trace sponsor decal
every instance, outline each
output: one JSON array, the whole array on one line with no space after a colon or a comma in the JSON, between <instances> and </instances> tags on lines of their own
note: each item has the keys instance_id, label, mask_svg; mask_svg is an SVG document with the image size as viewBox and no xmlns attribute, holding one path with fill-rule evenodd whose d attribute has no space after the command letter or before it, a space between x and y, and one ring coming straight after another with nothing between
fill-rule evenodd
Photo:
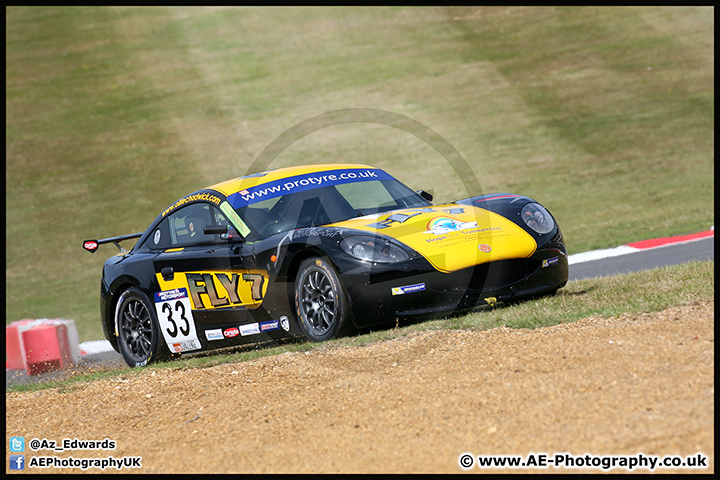
<instances>
[{"instance_id":1,"label":"sponsor decal","mask_svg":"<svg viewBox=\"0 0 720 480\"><path fill-rule=\"evenodd\" d=\"M280 324L279 320L273 320L271 321L262 322L258 325L260 325L260 331L264 332L267 331L277 330L280 329Z\"/></svg>"},{"instance_id":2,"label":"sponsor decal","mask_svg":"<svg viewBox=\"0 0 720 480\"><path fill-rule=\"evenodd\" d=\"M552 258L543 260L542 263L542 267L544 268L557 264L559 260L558 257L554 257Z\"/></svg>"},{"instance_id":3,"label":"sponsor decal","mask_svg":"<svg viewBox=\"0 0 720 480\"><path fill-rule=\"evenodd\" d=\"M159 229L155 231L153 239L154 243L157 244L160 242L161 236L161 232Z\"/></svg>"},{"instance_id":4,"label":"sponsor decal","mask_svg":"<svg viewBox=\"0 0 720 480\"><path fill-rule=\"evenodd\" d=\"M254 324L240 325L239 330L240 328L240 334L243 336L258 334L260 333L259 324L257 323L252 323Z\"/></svg>"},{"instance_id":5,"label":"sponsor decal","mask_svg":"<svg viewBox=\"0 0 720 480\"><path fill-rule=\"evenodd\" d=\"M232 327L223 331L223 336L226 337L231 338L236 336L240 333L238 329L239 328Z\"/></svg>"},{"instance_id":6,"label":"sponsor decal","mask_svg":"<svg viewBox=\"0 0 720 480\"><path fill-rule=\"evenodd\" d=\"M84 242L83 246L86 250L91 251L93 251L97 249L99 245L97 241L93 240L89 240Z\"/></svg>"},{"instance_id":7,"label":"sponsor decal","mask_svg":"<svg viewBox=\"0 0 720 480\"><path fill-rule=\"evenodd\" d=\"M206 330L205 332L207 340L222 340L224 337L221 329L214 329L212 330Z\"/></svg>"},{"instance_id":8,"label":"sponsor decal","mask_svg":"<svg viewBox=\"0 0 720 480\"><path fill-rule=\"evenodd\" d=\"M221 203L222 199L218 197L214 194L210 192L201 192L199 193L191 194L177 201L169 207L161 213L164 218L168 213L186 204L198 201L205 201L214 203L216 206Z\"/></svg>"},{"instance_id":9,"label":"sponsor decal","mask_svg":"<svg viewBox=\"0 0 720 480\"><path fill-rule=\"evenodd\" d=\"M473 236L484 234L491 232L501 233L503 229L500 227L468 227L470 228L456 231L452 231L441 234L436 233L434 237L428 238L424 241L428 243L444 244L446 240L455 242L460 241L462 242L471 240ZM452 245L455 243L447 243L447 245ZM424 232L428 234L432 232Z\"/></svg>"},{"instance_id":10,"label":"sponsor decal","mask_svg":"<svg viewBox=\"0 0 720 480\"><path fill-rule=\"evenodd\" d=\"M312 237L321 237L333 238L338 235L340 231L332 229L311 227L313 228L306 228L293 232L293 238Z\"/></svg>"},{"instance_id":11,"label":"sponsor decal","mask_svg":"<svg viewBox=\"0 0 720 480\"><path fill-rule=\"evenodd\" d=\"M424 213L433 213L444 212L448 214L457 215L464 214L465 212L464 207L456 207L439 210L427 207L425 208L411 209L406 213L395 213L390 215L384 220L374 223L366 225L367 227L379 229L388 228L395 224L400 224L404 223L410 219ZM364 217L368 219L374 218L378 218L382 215L378 214L376 215L368 215Z\"/></svg>"},{"instance_id":12,"label":"sponsor decal","mask_svg":"<svg viewBox=\"0 0 720 480\"><path fill-rule=\"evenodd\" d=\"M234 208L240 208L264 200L277 197L291 193L296 193L328 186L374 180L388 180L394 178L382 170L361 168L359 169L341 169L310 173L284 178L247 188L229 196L228 200Z\"/></svg>"},{"instance_id":13,"label":"sponsor decal","mask_svg":"<svg viewBox=\"0 0 720 480\"><path fill-rule=\"evenodd\" d=\"M425 290L425 283L419 283L421 284L407 285L409 286L393 287L392 290L392 295L399 295L403 294L416 292Z\"/></svg>"},{"instance_id":14,"label":"sponsor decal","mask_svg":"<svg viewBox=\"0 0 720 480\"><path fill-rule=\"evenodd\" d=\"M382 229L387 228L396 223L404 223L411 218L424 213L432 212L432 209L422 209L422 210L412 214L398 213L393 214L389 216L384 220L379 222L367 225L369 227L378 229Z\"/></svg>"},{"instance_id":15,"label":"sponsor decal","mask_svg":"<svg viewBox=\"0 0 720 480\"><path fill-rule=\"evenodd\" d=\"M445 217L435 217L428 222L426 234L440 235L452 232L470 229L477 227L477 222L464 222Z\"/></svg>"},{"instance_id":16,"label":"sponsor decal","mask_svg":"<svg viewBox=\"0 0 720 480\"><path fill-rule=\"evenodd\" d=\"M183 341L170 344L168 345L173 352L178 353L186 351L190 351L199 349L202 347L198 339L192 339L194 340Z\"/></svg>"},{"instance_id":17,"label":"sponsor decal","mask_svg":"<svg viewBox=\"0 0 720 480\"><path fill-rule=\"evenodd\" d=\"M177 288L172 290L157 292L155 294L155 303L164 302L188 297L187 290L184 288Z\"/></svg>"},{"instance_id":18,"label":"sponsor decal","mask_svg":"<svg viewBox=\"0 0 720 480\"><path fill-rule=\"evenodd\" d=\"M478 249L485 253L489 253L492 249L492 248L490 245L486 244L479 244L478 247Z\"/></svg>"},{"instance_id":19,"label":"sponsor decal","mask_svg":"<svg viewBox=\"0 0 720 480\"><path fill-rule=\"evenodd\" d=\"M289 320L287 316L281 316L280 319L280 324L283 330L287 332L289 332L290 328Z\"/></svg>"}]
</instances>

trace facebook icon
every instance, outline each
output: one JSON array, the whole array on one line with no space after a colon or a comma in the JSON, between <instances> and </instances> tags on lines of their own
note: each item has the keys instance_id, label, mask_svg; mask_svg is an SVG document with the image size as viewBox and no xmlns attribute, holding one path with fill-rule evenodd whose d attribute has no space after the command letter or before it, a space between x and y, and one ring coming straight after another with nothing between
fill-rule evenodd
<instances>
[{"instance_id":1,"label":"facebook icon","mask_svg":"<svg viewBox=\"0 0 720 480\"><path fill-rule=\"evenodd\" d=\"M10 469L13 470L24 470L24 455L10 455Z\"/></svg>"}]
</instances>

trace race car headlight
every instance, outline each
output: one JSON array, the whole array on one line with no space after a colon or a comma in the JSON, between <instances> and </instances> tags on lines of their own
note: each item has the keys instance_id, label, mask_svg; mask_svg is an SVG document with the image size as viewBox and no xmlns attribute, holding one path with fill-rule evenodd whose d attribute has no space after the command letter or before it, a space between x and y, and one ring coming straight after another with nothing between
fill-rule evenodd
<instances>
[{"instance_id":1,"label":"race car headlight","mask_svg":"<svg viewBox=\"0 0 720 480\"><path fill-rule=\"evenodd\" d=\"M536 203L529 203L521 210L521 216L526 225L539 234L546 234L551 232L555 226L553 218L545 208Z\"/></svg>"},{"instance_id":2,"label":"race car headlight","mask_svg":"<svg viewBox=\"0 0 720 480\"><path fill-rule=\"evenodd\" d=\"M370 262L383 263L392 263L401 262L409 259L408 253L398 246L377 237L363 237L359 236L344 239L340 244L345 252L357 259Z\"/></svg>"}]
</instances>

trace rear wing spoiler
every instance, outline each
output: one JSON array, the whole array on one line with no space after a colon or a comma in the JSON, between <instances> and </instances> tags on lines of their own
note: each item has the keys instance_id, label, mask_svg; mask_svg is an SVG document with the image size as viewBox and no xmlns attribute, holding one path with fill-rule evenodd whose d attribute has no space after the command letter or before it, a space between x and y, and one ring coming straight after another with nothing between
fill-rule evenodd
<instances>
[{"instance_id":1,"label":"rear wing spoiler","mask_svg":"<svg viewBox=\"0 0 720 480\"><path fill-rule=\"evenodd\" d=\"M125 240L137 238L141 237L144 232L137 233L128 235L112 237L98 240L92 239L83 241L83 248L91 253L95 253L101 244L111 243L111 242L115 244L122 254L128 252L120 246L119 242Z\"/></svg>"}]
</instances>

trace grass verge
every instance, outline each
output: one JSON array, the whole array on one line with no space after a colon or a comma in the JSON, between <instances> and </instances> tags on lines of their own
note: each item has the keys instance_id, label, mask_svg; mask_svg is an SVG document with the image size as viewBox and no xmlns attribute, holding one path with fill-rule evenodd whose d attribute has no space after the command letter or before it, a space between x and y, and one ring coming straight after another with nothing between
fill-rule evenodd
<instances>
[{"instance_id":1,"label":"grass verge","mask_svg":"<svg viewBox=\"0 0 720 480\"><path fill-rule=\"evenodd\" d=\"M534 329L572 322L589 317L610 317L660 311L672 306L688 304L714 296L714 261L695 262L603 278L589 279L571 282L554 296L475 312L467 315L423 322L365 333L318 344L303 342L291 342L284 345L268 346L252 346L197 355L140 369L117 369L86 372L73 372L63 379L46 382L10 386L6 392L34 391L49 388L73 389L80 383L128 375L143 375L155 369L204 368L222 364L242 362L289 352L301 352L330 349L340 347L359 347L375 342L388 340L423 331L450 329L476 329L485 330L501 326Z\"/></svg>"}]
</instances>

